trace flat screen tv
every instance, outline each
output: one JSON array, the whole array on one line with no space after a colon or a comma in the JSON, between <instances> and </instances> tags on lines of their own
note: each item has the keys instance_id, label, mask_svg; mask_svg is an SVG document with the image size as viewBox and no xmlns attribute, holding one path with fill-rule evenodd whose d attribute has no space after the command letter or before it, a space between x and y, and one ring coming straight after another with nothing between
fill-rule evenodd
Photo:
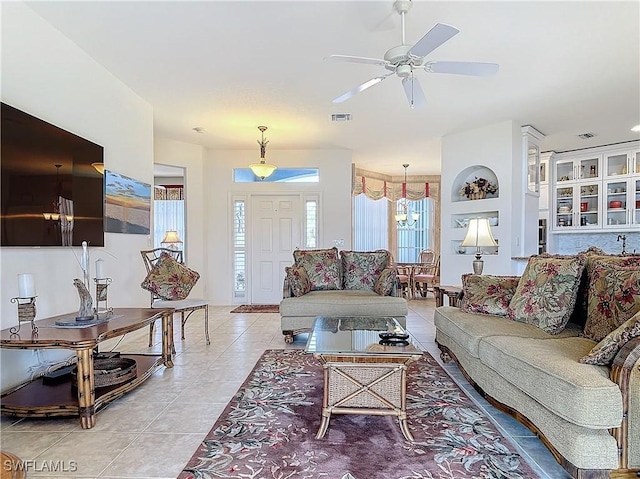
<instances>
[{"instance_id":1,"label":"flat screen tv","mask_svg":"<svg viewBox=\"0 0 640 479\"><path fill-rule=\"evenodd\" d=\"M104 180L102 174L91 164L103 164L103 147L6 104L1 103L0 156L0 246L28 247L37 246L80 246L84 240L91 246L104 246Z\"/></svg>"}]
</instances>

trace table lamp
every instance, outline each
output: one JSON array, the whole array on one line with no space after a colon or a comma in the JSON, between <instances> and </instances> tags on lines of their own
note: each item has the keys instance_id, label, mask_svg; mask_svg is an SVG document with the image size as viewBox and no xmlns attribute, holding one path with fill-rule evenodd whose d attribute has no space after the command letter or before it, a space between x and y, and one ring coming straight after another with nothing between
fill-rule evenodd
<instances>
[{"instance_id":1,"label":"table lamp","mask_svg":"<svg viewBox=\"0 0 640 479\"><path fill-rule=\"evenodd\" d=\"M483 270L483 262L482 258L481 247L498 246L492 234L488 218L474 218L469 221L467 232L461 246L466 247L476 247L476 252L475 259L473 262L473 268L474 274L481 275Z\"/></svg>"},{"instance_id":2,"label":"table lamp","mask_svg":"<svg viewBox=\"0 0 640 479\"><path fill-rule=\"evenodd\" d=\"M164 245L166 244L169 249L179 250L178 245L183 242L179 237L177 231L173 230L167 230L161 244Z\"/></svg>"}]
</instances>

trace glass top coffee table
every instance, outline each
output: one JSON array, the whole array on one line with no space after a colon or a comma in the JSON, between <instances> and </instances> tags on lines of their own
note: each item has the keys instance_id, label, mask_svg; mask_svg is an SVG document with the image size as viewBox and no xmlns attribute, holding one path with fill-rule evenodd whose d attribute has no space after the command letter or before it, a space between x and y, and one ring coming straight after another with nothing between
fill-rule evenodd
<instances>
[{"instance_id":1,"label":"glass top coffee table","mask_svg":"<svg viewBox=\"0 0 640 479\"><path fill-rule=\"evenodd\" d=\"M407 440L414 441L407 424L406 405L406 385L408 365L423 355L413 337L392 317L317 317L304 350L313 354L323 364L324 378L324 387L321 423L316 438L321 439L327 431L332 414L394 415L398 418L401 431Z\"/></svg>"}]
</instances>

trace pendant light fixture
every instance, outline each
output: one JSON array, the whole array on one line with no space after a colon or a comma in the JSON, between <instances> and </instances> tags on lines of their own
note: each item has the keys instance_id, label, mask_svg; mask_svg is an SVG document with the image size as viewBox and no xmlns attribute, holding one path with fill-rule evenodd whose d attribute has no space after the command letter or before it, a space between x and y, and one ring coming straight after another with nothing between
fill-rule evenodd
<instances>
[{"instance_id":1,"label":"pendant light fixture","mask_svg":"<svg viewBox=\"0 0 640 479\"><path fill-rule=\"evenodd\" d=\"M398 226L412 226L418 222L419 218L419 213L415 212L411 214L411 221L409 221L408 206L408 202L406 197L407 175L407 169L410 164L403 164L404 170L404 182L402 185L402 197L400 200L403 209L401 213L395 215L396 223L397 221Z\"/></svg>"},{"instance_id":2,"label":"pendant light fixture","mask_svg":"<svg viewBox=\"0 0 640 479\"><path fill-rule=\"evenodd\" d=\"M271 175L277 168L275 165L267 163L265 160L266 146L269 141L265 140L264 133L268 128L265 126L258 126L258 128L261 132L262 136L262 139L257 141L260 146L261 155L260 156L260 162L250 164L249 167L256 176L263 180Z\"/></svg>"}]
</instances>

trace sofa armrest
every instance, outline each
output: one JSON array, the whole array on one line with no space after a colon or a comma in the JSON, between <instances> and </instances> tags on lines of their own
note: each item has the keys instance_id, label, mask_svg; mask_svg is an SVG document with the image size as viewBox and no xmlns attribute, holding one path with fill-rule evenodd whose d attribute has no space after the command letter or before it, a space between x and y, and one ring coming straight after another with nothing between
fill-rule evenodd
<instances>
[{"instance_id":1,"label":"sofa armrest","mask_svg":"<svg viewBox=\"0 0 640 479\"><path fill-rule=\"evenodd\" d=\"M610 379L620 386L623 400L623 420L621 426L612 431L612 435L616 438L620 452L620 469L635 469L640 468L640 338L634 338L623 346L614 359L610 374Z\"/></svg>"},{"instance_id":2,"label":"sofa armrest","mask_svg":"<svg viewBox=\"0 0 640 479\"><path fill-rule=\"evenodd\" d=\"M286 276L285 276L283 284L283 299L288 298L293 296L293 291L292 293L291 287L288 280Z\"/></svg>"}]
</instances>

